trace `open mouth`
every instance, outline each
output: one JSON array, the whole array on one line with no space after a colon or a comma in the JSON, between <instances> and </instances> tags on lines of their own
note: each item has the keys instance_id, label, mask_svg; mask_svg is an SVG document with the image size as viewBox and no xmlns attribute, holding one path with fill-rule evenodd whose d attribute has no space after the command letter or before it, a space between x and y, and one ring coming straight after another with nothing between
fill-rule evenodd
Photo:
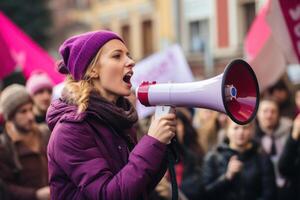
<instances>
[{"instance_id":1,"label":"open mouth","mask_svg":"<svg viewBox=\"0 0 300 200\"><path fill-rule=\"evenodd\" d=\"M126 73L127 74L123 77L123 81L129 84L131 84L130 80L133 74L132 72L130 72Z\"/></svg>"}]
</instances>

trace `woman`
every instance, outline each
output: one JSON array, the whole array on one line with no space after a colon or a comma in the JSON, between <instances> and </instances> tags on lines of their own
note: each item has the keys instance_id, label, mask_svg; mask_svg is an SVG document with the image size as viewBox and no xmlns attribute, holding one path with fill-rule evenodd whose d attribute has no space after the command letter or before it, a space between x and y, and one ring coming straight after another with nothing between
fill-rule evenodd
<instances>
[{"instance_id":1,"label":"woman","mask_svg":"<svg viewBox=\"0 0 300 200\"><path fill-rule=\"evenodd\" d=\"M182 109L176 111L177 125L176 130L177 146L178 153L180 158L178 163L175 165L176 177L177 183L180 190L187 199L192 200L200 200L203 192L203 188L201 186L200 176L202 160L204 155L203 151L201 147L197 141L198 135L189 118L186 113L189 111ZM171 189L169 181L166 179L163 181L161 181L156 189L157 192L166 199L171 199Z\"/></svg>"},{"instance_id":2,"label":"woman","mask_svg":"<svg viewBox=\"0 0 300 200\"><path fill-rule=\"evenodd\" d=\"M230 120L227 129L227 135L229 140L229 144L224 144L218 147L216 151L209 153L205 159L203 169L202 179L205 189L205 194L208 199L241 200L255 200L259 199L268 200L274 200L276 191L274 171L271 161L268 157L261 153L256 144L252 142L252 140L254 133L254 123L242 126L237 124Z\"/></svg>"},{"instance_id":3,"label":"woman","mask_svg":"<svg viewBox=\"0 0 300 200\"><path fill-rule=\"evenodd\" d=\"M176 137L178 141L178 146L177 148L180 156L180 160L175 166L177 177L178 186L186 197L190 200L197 200L201 199L201 196L203 192L203 188L201 187L200 176L202 162L204 155L203 149L202 148L197 141L199 136L200 137L197 133L191 122L186 114L180 111L176 112L176 113L177 122L176 133Z\"/></svg>"},{"instance_id":4,"label":"woman","mask_svg":"<svg viewBox=\"0 0 300 200\"><path fill-rule=\"evenodd\" d=\"M61 99L52 103L47 114L47 122L52 131L48 147L49 171L51 195L51 199L103 199L107 200L116 199L145 199L164 174L166 169L166 162L165 158L166 146L174 135L176 125L175 114L168 114L158 119L154 119L150 127L147 135L143 137L137 145L135 136L132 127L137 120L137 115L135 109L124 96L130 95L131 91L130 79L133 74L134 63L122 39L113 32L103 31L95 31L72 37L64 42L59 49L64 61L59 64L59 72L69 74Z\"/></svg>"}]
</instances>

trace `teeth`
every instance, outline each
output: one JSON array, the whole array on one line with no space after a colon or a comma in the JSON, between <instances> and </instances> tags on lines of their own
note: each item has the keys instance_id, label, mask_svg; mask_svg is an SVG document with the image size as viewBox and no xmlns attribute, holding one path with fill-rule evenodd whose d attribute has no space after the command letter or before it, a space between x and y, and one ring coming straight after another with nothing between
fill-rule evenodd
<instances>
[{"instance_id":1,"label":"teeth","mask_svg":"<svg viewBox=\"0 0 300 200\"><path fill-rule=\"evenodd\" d=\"M130 72L126 73L123 79L125 82L130 83L130 80L133 74L133 72Z\"/></svg>"}]
</instances>

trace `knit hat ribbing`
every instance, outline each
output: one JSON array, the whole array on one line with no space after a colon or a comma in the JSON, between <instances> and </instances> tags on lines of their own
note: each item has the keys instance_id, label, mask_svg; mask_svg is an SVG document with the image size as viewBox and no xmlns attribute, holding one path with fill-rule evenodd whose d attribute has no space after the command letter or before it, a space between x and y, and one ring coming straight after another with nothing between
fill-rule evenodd
<instances>
[{"instance_id":1,"label":"knit hat ribbing","mask_svg":"<svg viewBox=\"0 0 300 200\"><path fill-rule=\"evenodd\" d=\"M65 74L67 73L72 75L74 79L78 81L78 80L82 79L85 72L90 63L104 44L113 39L117 39L123 42L123 41L116 33L108 31L100 30L102 31L98 31L90 32L74 36L68 39L60 46L59 51L63 58L63 63L60 63L58 67L59 72Z\"/></svg>"}]
</instances>

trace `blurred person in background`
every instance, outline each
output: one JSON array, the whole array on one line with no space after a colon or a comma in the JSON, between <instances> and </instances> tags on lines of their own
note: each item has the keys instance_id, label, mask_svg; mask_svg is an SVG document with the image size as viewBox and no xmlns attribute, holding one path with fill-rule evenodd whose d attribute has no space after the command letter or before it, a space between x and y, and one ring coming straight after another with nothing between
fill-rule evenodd
<instances>
[{"instance_id":1,"label":"blurred person in background","mask_svg":"<svg viewBox=\"0 0 300 200\"><path fill-rule=\"evenodd\" d=\"M9 200L8 197L8 193L7 193L5 184L0 178L0 199L3 200Z\"/></svg>"},{"instance_id":2,"label":"blurred person in background","mask_svg":"<svg viewBox=\"0 0 300 200\"><path fill-rule=\"evenodd\" d=\"M289 186L290 186L289 195L287 199L295 200L299 200L300 198L300 114L298 114L298 115L295 119L293 124L293 128L291 134L290 134L283 151L280 158L279 163L279 170L283 176L287 178Z\"/></svg>"},{"instance_id":3,"label":"blurred person in background","mask_svg":"<svg viewBox=\"0 0 300 200\"><path fill-rule=\"evenodd\" d=\"M299 113L300 114L300 85L296 87L295 92L295 115L296 117Z\"/></svg>"},{"instance_id":4,"label":"blurred person in background","mask_svg":"<svg viewBox=\"0 0 300 200\"><path fill-rule=\"evenodd\" d=\"M191 120L186 113L188 111L183 112L182 109L176 111L177 122L176 131L177 144L177 148L179 155L179 162L175 165L176 177L177 183L180 190L185 197L189 200L197 200L202 199L203 190L200 178L202 161L204 156L203 150L197 141L198 135L195 129L192 125L192 121ZM171 190L170 183L166 177L160 182L156 189L159 194L166 199L171 199Z\"/></svg>"},{"instance_id":5,"label":"blurred person in background","mask_svg":"<svg viewBox=\"0 0 300 200\"><path fill-rule=\"evenodd\" d=\"M127 200L146 199L153 190L165 173L167 164L166 155L167 145L175 135L176 123L175 114L171 113L153 120L147 134L138 143L132 127L138 120L135 108L125 97L131 95L131 85L130 80L133 73L134 62L122 39L114 32L100 30L74 36L68 39L61 45L59 50L63 60L58 66L60 72L68 75L61 98L51 103L47 113L47 122L52 131L48 147L48 160L51 195L51 199L96 199L122 199Z\"/></svg>"},{"instance_id":6,"label":"blurred person in background","mask_svg":"<svg viewBox=\"0 0 300 200\"><path fill-rule=\"evenodd\" d=\"M37 127L35 121L33 110L33 101L23 85L13 84L4 89L0 98L0 108L5 120L5 130L0 136L0 178L3 180L10 199L15 200L45 200L50 199L50 190L48 186L48 181L46 149L48 135L44 135Z\"/></svg>"},{"instance_id":7,"label":"blurred person in background","mask_svg":"<svg viewBox=\"0 0 300 200\"><path fill-rule=\"evenodd\" d=\"M198 135L199 135L198 140L199 145L203 148L204 152L205 153L206 153L212 150L218 145L221 143L224 138L224 134L221 134L221 132L219 132L220 128L218 119L219 113L215 111L201 108L196 110L196 113L193 120L193 123L196 128Z\"/></svg>"},{"instance_id":8,"label":"blurred person in background","mask_svg":"<svg viewBox=\"0 0 300 200\"><path fill-rule=\"evenodd\" d=\"M285 83L284 79L280 79L280 80L268 89L268 95L270 95L277 103L279 107L279 110L281 117L286 117L290 119L293 119L294 117L294 109L295 111L294 105L292 101L291 95L292 95L288 87L286 81Z\"/></svg>"},{"instance_id":9,"label":"blurred person in background","mask_svg":"<svg viewBox=\"0 0 300 200\"><path fill-rule=\"evenodd\" d=\"M287 118L280 116L280 111L276 100L268 97L261 100L259 108L257 114L257 122L256 139L261 145L264 151L269 155L272 162L274 166L276 178L276 182L278 189L278 199L286 199L289 193L289 188L283 176L279 173L278 166L278 161L290 132L291 131L292 121Z\"/></svg>"},{"instance_id":10,"label":"blurred person in background","mask_svg":"<svg viewBox=\"0 0 300 200\"><path fill-rule=\"evenodd\" d=\"M226 133L228 138L228 142L225 142L215 150L211 152L206 156L202 170L202 181L204 185L206 198L212 200L256 200L260 199L267 200L274 200L276 192L275 179L273 166L268 156L263 153L257 144L253 141L255 126L253 122L243 126L237 124L229 119Z\"/></svg>"},{"instance_id":11,"label":"blurred person in background","mask_svg":"<svg viewBox=\"0 0 300 200\"><path fill-rule=\"evenodd\" d=\"M33 100L34 105L33 109L35 116L36 121L38 124L45 123L46 123L46 114L47 110L50 105L52 96L52 90L54 85L52 81L48 75L44 72L40 71L34 71L29 78L26 83L26 88Z\"/></svg>"},{"instance_id":12,"label":"blurred person in background","mask_svg":"<svg viewBox=\"0 0 300 200\"><path fill-rule=\"evenodd\" d=\"M0 134L3 132L5 123L2 113L0 113ZM1 93L0 95L1 97Z\"/></svg>"}]
</instances>

